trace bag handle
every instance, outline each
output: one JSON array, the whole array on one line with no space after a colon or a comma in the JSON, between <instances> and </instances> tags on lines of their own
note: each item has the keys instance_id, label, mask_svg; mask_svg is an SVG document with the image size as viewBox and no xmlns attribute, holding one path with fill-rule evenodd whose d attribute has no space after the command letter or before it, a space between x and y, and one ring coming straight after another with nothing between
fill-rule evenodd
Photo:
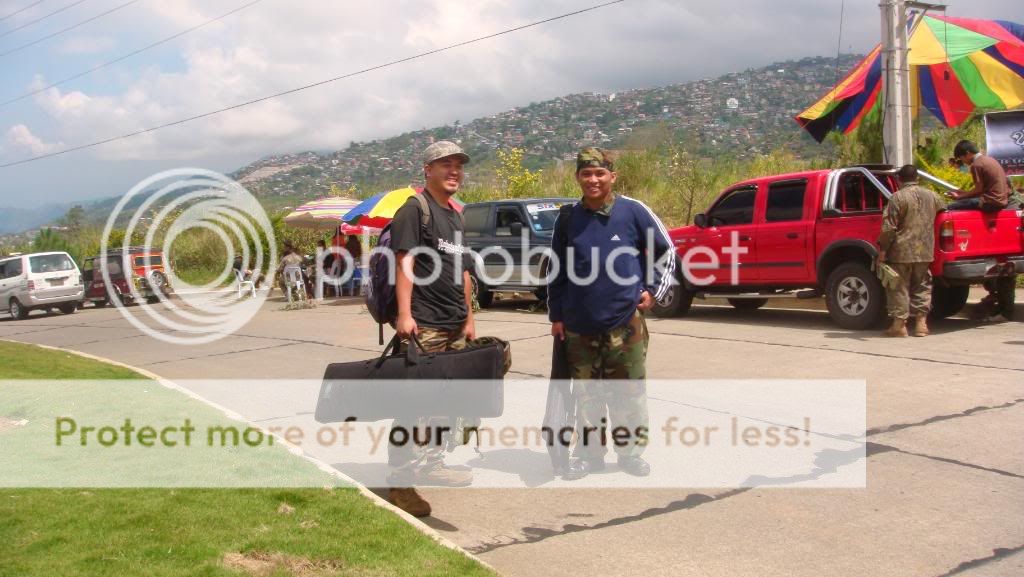
<instances>
[{"instance_id":1,"label":"bag handle","mask_svg":"<svg viewBox=\"0 0 1024 577\"><path fill-rule=\"evenodd\" d=\"M415 333L410 337L410 343L406 351L406 358L407 364L412 365L418 364L420 352L426 353L426 352ZM380 368L389 356L397 355L401 345L402 339L396 334L385 348L377 362L375 367Z\"/></svg>"}]
</instances>

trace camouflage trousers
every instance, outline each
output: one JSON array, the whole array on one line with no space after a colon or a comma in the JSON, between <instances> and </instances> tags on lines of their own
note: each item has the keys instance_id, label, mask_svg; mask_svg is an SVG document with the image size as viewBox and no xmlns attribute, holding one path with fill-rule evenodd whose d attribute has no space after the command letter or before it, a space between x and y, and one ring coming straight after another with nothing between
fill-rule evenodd
<instances>
[{"instance_id":1,"label":"camouflage trousers","mask_svg":"<svg viewBox=\"0 0 1024 577\"><path fill-rule=\"evenodd\" d=\"M899 275L899 285L896 289L887 288L886 293L888 312L891 318L904 320L911 316L926 316L931 308L932 277L929 268L931 263L925 262L916 263L888 263Z\"/></svg>"},{"instance_id":2,"label":"camouflage trousers","mask_svg":"<svg viewBox=\"0 0 1024 577\"><path fill-rule=\"evenodd\" d=\"M616 453L621 456L639 456L646 447L649 429L645 379L646 375L645 365L649 336L644 318L639 310L627 324L598 335L582 335L566 330L566 349L572 376L577 409L577 441L574 456L587 459L601 458L606 454L609 435Z\"/></svg>"},{"instance_id":3,"label":"camouflage trousers","mask_svg":"<svg viewBox=\"0 0 1024 577\"><path fill-rule=\"evenodd\" d=\"M430 442L436 439L435 431L442 429L452 431L449 417L438 417L434 416L415 419L395 419L392 424L392 432L399 428L405 431L407 435L389 435L389 439L406 437L407 442L401 445L388 443L388 460L389 466L388 485L401 487L412 486L416 471L429 469L444 462L445 445ZM465 349L468 343L462 330L448 330L425 327L419 327L416 334L418 341L426 352L439 352ZM403 341L402 352L408 347L408 341ZM419 443L420 438L425 442Z\"/></svg>"}]
</instances>

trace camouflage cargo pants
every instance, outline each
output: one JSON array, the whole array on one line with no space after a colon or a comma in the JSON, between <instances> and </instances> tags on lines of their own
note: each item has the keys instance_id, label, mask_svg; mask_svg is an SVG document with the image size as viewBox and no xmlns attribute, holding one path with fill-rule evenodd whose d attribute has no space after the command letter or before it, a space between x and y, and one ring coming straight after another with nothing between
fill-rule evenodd
<instances>
[{"instance_id":1,"label":"camouflage cargo pants","mask_svg":"<svg viewBox=\"0 0 1024 577\"><path fill-rule=\"evenodd\" d=\"M391 431L401 428L408 434L389 435L389 439L407 438L407 442L401 445L388 443L388 460L389 464L388 483L392 486L412 486L416 471L433 467L442 463L444 458L444 445L429 442L436 438L436 431L444 427L450 431L450 418L437 416L414 419L394 419ZM439 352L464 349L468 345L463 330L447 330L425 327L420 327L417 331L417 338L426 352ZM403 352L408 345L408 341L404 341L402 345ZM414 442L418 439L425 443Z\"/></svg>"},{"instance_id":2,"label":"camouflage cargo pants","mask_svg":"<svg viewBox=\"0 0 1024 577\"><path fill-rule=\"evenodd\" d=\"M905 319L911 316L925 316L929 313L931 306L932 277L929 269L931 263L925 262L917 263L888 263L897 273L900 278L898 287L894 289L886 289L888 311L890 318Z\"/></svg>"},{"instance_id":3,"label":"camouflage cargo pants","mask_svg":"<svg viewBox=\"0 0 1024 577\"><path fill-rule=\"evenodd\" d=\"M638 311L628 324L598 335L581 335L566 330L566 350L574 384L577 406L577 441L574 456L589 459L601 458L607 451L607 442L610 435L616 453L621 456L639 456L646 447L649 427L645 379L645 365L649 336L644 318Z\"/></svg>"}]
</instances>

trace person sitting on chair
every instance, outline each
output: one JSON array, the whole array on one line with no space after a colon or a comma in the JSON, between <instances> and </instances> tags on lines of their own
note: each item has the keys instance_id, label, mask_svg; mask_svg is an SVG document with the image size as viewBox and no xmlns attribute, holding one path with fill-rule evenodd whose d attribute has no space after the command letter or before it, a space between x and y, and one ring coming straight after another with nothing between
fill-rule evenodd
<instances>
[{"instance_id":1,"label":"person sitting on chair","mask_svg":"<svg viewBox=\"0 0 1024 577\"><path fill-rule=\"evenodd\" d=\"M254 281L254 285L257 290L260 286L265 277L262 273L256 273L251 269L245 268L242 255L236 255L234 259L233 270L237 271L243 281Z\"/></svg>"}]
</instances>

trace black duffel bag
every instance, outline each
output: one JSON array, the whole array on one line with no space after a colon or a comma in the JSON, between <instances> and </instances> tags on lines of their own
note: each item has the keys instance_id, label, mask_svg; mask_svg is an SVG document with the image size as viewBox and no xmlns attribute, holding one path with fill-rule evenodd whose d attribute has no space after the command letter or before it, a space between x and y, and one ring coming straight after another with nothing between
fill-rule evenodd
<instances>
[{"instance_id":1,"label":"black duffel bag","mask_svg":"<svg viewBox=\"0 0 1024 577\"><path fill-rule=\"evenodd\" d=\"M501 416L503 409L503 374L504 352L501 344L497 342L478 347L441 352L424 352L417 339L413 338L405 353L400 352L401 341L396 335L379 358L363 361L329 364L325 372L315 412L315 421L322 423L349 421L367 422L388 419L457 415L463 417L492 418Z\"/></svg>"}]
</instances>

